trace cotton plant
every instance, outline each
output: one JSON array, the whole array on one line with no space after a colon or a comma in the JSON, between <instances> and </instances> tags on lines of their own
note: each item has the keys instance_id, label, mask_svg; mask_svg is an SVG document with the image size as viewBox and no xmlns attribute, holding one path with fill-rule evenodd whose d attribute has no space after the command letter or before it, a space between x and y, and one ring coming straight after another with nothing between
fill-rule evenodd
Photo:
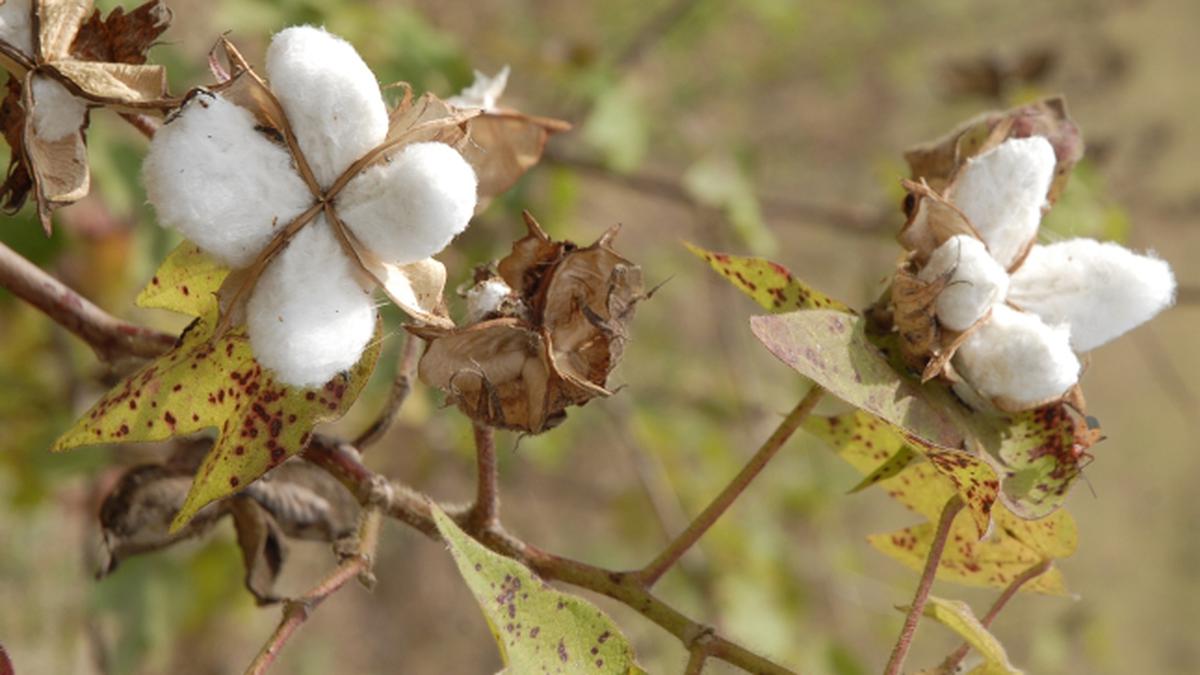
<instances>
[{"instance_id":1,"label":"cotton plant","mask_svg":"<svg viewBox=\"0 0 1200 675\"><path fill-rule=\"evenodd\" d=\"M406 266L437 266L430 259L467 227L476 205L476 173L454 146L434 140L397 144L390 135L389 113L374 75L350 44L322 29L304 26L285 29L273 37L265 61L270 90L286 118L284 138L294 138L295 153L279 137L279 129L264 129L261 119L236 99L233 88L197 92L157 134L146 157L144 172L147 192L161 222L179 232L217 260L235 270L254 269L258 276L245 302L245 323L256 359L286 383L301 386L320 385L357 362L375 331L374 289L382 283L393 297L406 294L380 270L398 270ZM420 303L409 301L406 308L420 315ZM407 283L410 301L416 293Z\"/></svg>"},{"instance_id":2,"label":"cotton plant","mask_svg":"<svg viewBox=\"0 0 1200 675\"><path fill-rule=\"evenodd\" d=\"M1138 254L1117 244L1082 238L1043 244L1035 242L1058 162L1054 147L1044 136L1011 138L967 161L941 195L921 185L912 186L929 207L916 209L901 240L927 242L913 251L918 280L937 292L931 308L939 326L951 336L941 357L952 357L946 370L1000 409L1012 411L1028 409L1062 399L1075 387L1083 369L1080 357L1154 317L1173 303L1176 282L1168 264L1152 254Z\"/></svg>"},{"instance_id":3,"label":"cotton plant","mask_svg":"<svg viewBox=\"0 0 1200 675\"><path fill-rule=\"evenodd\" d=\"M0 192L7 208L18 210L33 189L43 229L50 233L52 210L79 200L88 193L90 181L84 132L91 108L106 107L128 114L160 114L175 103L168 97L164 67L146 63L146 51L169 25L170 13L160 0L149 1L127 13L118 8L103 19L90 1L62 0L7 0L0 4L0 65L9 73L8 94L0 110L0 126L12 151L12 164Z\"/></svg>"}]
</instances>

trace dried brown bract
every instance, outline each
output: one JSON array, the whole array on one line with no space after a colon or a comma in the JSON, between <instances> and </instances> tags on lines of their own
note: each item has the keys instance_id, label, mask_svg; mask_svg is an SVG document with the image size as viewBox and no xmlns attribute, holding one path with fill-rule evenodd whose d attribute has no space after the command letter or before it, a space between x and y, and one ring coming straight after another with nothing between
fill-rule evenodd
<instances>
[{"instance_id":1,"label":"dried brown bract","mask_svg":"<svg viewBox=\"0 0 1200 675\"><path fill-rule=\"evenodd\" d=\"M645 297L641 269L611 248L618 228L609 229L595 244L581 248L569 242L553 241L529 214L525 215L530 234L514 243L512 253L498 263L499 279L485 277L477 281L476 288L502 280L511 292L494 294L492 304L479 312L478 322L457 328L411 327L411 331L430 342L419 365L421 380L447 392L455 404L473 419L491 426L539 433L562 422L567 406L584 404L595 397L611 395L605 382L622 355L636 304Z\"/></svg>"}]
</instances>

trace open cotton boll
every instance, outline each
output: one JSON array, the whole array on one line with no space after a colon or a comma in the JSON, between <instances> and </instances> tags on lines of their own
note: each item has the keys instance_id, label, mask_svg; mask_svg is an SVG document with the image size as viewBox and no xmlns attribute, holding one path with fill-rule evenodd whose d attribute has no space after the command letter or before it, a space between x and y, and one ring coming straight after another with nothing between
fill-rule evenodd
<instances>
[{"instance_id":1,"label":"open cotton boll","mask_svg":"<svg viewBox=\"0 0 1200 675\"><path fill-rule=\"evenodd\" d=\"M202 94L192 99L182 112L156 132L144 162L143 173L149 200L155 207L161 224L175 228L206 252L235 269L249 265L276 232L312 204L312 196L294 168L289 152L254 129L257 120L246 110L218 96Z\"/></svg>"},{"instance_id":2,"label":"open cotton boll","mask_svg":"<svg viewBox=\"0 0 1200 675\"><path fill-rule=\"evenodd\" d=\"M281 382L296 386L318 386L355 365L372 337L375 325L374 299L356 280L353 268L324 217L320 217L296 234L281 253L272 261L258 281L247 305L246 319L253 352L259 363L273 371Z\"/></svg>"},{"instance_id":3,"label":"open cotton boll","mask_svg":"<svg viewBox=\"0 0 1200 675\"><path fill-rule=\"evenodd\" d=\"M0 5L0 39L16 47L27 56L33 56L31 16L31 0L8 0Z\"/></svg>"},{"instance_id":4,"label":"open cotton boll","mask_svg":"<svg viewBox=\"0 0 1200 675\"><path fill-rule=\"evenodd\" d=\"M1005 268L1009 268L1036 236L1041 218L1041 208L1045 203L1057 160L1052 146L1043 136L1011 139L969 161L956 181L949 196L952 203L964 212L996 260Z\"/></svg>"},{"instance_id":5,"label":"open cotton boll","mask_svg":"<svg viewBox=\"0 0 1200 675\"><path fill-rule=\"evenodd\" d=\"M466 228L475 209L477 181L474 170L456 150L443 143L425 142L407 146L388 161L369 168L351 180L338 199L338 213L362 243L385 262L404 264L424 259L444 249L452 239Z\"/></svg>"},{"instance_id":6,"label":"open cotton boll","mask_svg":"<svg viewBox=\"0 0 1200 675\"><path fill-rule=\"evenodd\" d=\"M1071 348L1067 327L1050 327L1035 315L1013 309L1005 305L996 305L991 317L966 339L957 351L953 361L955 369L981 394L990 399L1004 402L1007 407L1018 409L1030 407L1061 396L1077 382L1081 365Z\"/></svg>"},{"instance_id":7,"label":"open cotton boll","mask_svg":"<svg viewBox=\"0 0 1200 675\"><path fill-rule=\"evenodd\" d=\"M501 278L491 278L478 283L467 291L466 296L467 312L466 323L470 324L478 322L488 315L500 309L505 300L511 296L513 289Z\"/></svg>"},{"instance_id":8,"label":"open cotton boll","mask_svg":"<svg viewBox=\"0 0 1200 675\"><path fill-rule=\"evenodd\" d=\"M319 28L302 26L285 29L275 35L267 52L266 69L272 89L282 105L303 153L321 186L326 189L348 167L384 140L388 130L388 114L377 80L356 51L348 42Z\"/></svg>"},{"instance_id":9,"label":"open cotton boll","mask_svg":"<svg viewBox=\"0 0 1200 675\"><path fill-rule=\"evenodd\" d=\"M33 114L34 131L36 135L50 142L57 141L67 136L78 132L83 124L87 109L85 103L52 78L36 75L32 78Z\"/></svg>"},{"instance_id":10,"label":"open cotton boll","mask_svg":"<svg viewBox=\"0 0 1200 675\"><path fill-rule=\"evenodd\" d=\"M982 242L970 235L958 235L947 240L931 254L929 261L918 274L918 278L927 283L949 274L948 283L937 298L935 310L940 323L945 327L955 331L964 331L981 318L995 303L1003 301L1008 290L1009 280L1008 274L991 256Z\"/></svg>"},{"instance_id":11,"label":"open cotton boll","mask_svg":"<svg viewBox=\"0 0 1200 675\"><path fill-rule=\"evenodd\" d=\"M1053 324L1064 323L1069 324L1072 345L1076 351L1085 352L1102 345L1148 320L1173 303L1176 286L1174 275L1167 262L1154 257L1137 254L1115 243L1103 243L1089 239L1073 239L1045 246L1036 246L1012 276L1009 301Z\"/></svg>"}]
</instances>

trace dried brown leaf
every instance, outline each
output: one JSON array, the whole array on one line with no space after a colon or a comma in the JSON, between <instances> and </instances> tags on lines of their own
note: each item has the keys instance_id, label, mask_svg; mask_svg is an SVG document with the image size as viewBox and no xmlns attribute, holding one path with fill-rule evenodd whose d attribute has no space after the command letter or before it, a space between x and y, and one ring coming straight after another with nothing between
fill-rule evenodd
<instances>
[{"instance_id":1,"label":"dried brown leaf","mask_svg":"<svg viewBox=\"0 0 1200 675\"><path fill-rule=\"evenodd\" d=\"M141 64L146 63L146 52L167 28L171 19L170 11L162 0L149 0L128 13L121 7L114 8L107 17L101 18L101 13L98 9L81 26L70 48L70 55L74 58L86 61L96 61L114 63Z\"/></svg>"},{"instance_id":2,"label":"dried brown leaf","mask_svg":"<svg viewBox=\"0 0 1200 675\"><path fill-rule=\"evenodd\" d=\"M909 217L898 236L898 240L904 248L912 252L916 261L923 265L935 249L951 238L958 235L967 235L980 239L979 234L963 212L947 199L933 189L923 180L917 181L903 180L902 185L908 192L913 201Z\"/></svg>"},{"instance_id":3,"label":"dried brown leaf","mask_svg":"<svg viewBox=\"0 0 1200 675\"><path fill-rule=\"evenodd\" d=\"M260 604L272 603L280 599L274 592L274 585L286 559L287 551L283 533L269 513L253 500L236 497L228 501L229 511L233 518L245 569L245 585Z\"/></svg>"},{"instance_id":4,"label":"dried brown leaf","mask_svg":"<svg viewBox=\"0 0 1200 675\"><path fill-rule=\"evenodd\" d=\"M165 105L167 86L165 67L157 65L139 65L120 63L77 61L61 61L48 65L45 70L49 74L57 75L57 79L72 93L87 101L121 111L161 110Z\"/></svg>"},{"instance_id":5,"label":"dried brown leaf","mask_svg":"<svg viewBox=\"0 0 1200 675\"><path fill-rule=\"evenodd\" d=\"M37 9L34 13L39 57L42 62L50 62L69 58L71 47L84 21L93 10L93 3L89 0L35 0Z\"/></svg>"},{"instance_id":6,"label":"dried brown leaf","mask_svg":"<svg viewBox=\"0 0 1200 675\"><path fill-rule=\"evenodd\" d=\"M940 344L941 332L936 317L936 299L948 284L949 274L927 283L918 278L907 264L896 271L891 289L891 300L894 307L894 325L898 333L902 357L907 365L914 370L923 370L930 357L935 354Z\"/></svg>"},{"instance_id":7,"label":"dried brown leaf","mask_svg":"<svg viewBox=\"0 0 1200 675\"><path fill-rule=\"evenodd\" d=\"M14 76L9 76L6 86L6 96L0 104L0 128L10 148L10 160L3 185L0 185L0 198L6 211L15 212L22 207L30 190L33 186L33 179L29 172L24 150L25 112L22 101L22 90L21 81Z\"/></svg>"},{"instance_id":8,"label":"dried brown leaf","mask_svg":"<svg viewBox=\"0 0 1200 675\"><path fill-rule=\"evenodd\" d=\"M569 124L559 120L530 116L514 111L498 110L486 112L469 123L467 140L462 147L462 154L474 168L479 179L477 212L484 210L492 199L512 187L523 174L539 162L550 135L571 129Z\"/></svg>"}]
</instances>

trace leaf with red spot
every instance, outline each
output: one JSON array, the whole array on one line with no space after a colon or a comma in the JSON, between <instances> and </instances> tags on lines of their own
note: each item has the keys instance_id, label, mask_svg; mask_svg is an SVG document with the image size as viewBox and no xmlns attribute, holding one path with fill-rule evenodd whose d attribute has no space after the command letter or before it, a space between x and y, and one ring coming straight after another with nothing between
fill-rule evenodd
<instances>
[{"instance_id":1,"label":"leaf with red spot","mask_svg":"<svg viewBox=\"0 0 1200 675\"><path fill-rule=\"evenodd\" d=\"M584 599L556 590L519 562L492 552L466 534L436 505L431 503L430 508L439 531L448 546L462 576L478 601L499 648L508 674L541 673L596 673L600 675L646 675L636 662L633 649L616 625L604 612Z\"/></svg>"},{"instance_id":2,"label":"leaf with red spot","mask_svg":"<svg viewBox=\"0 0 1200 675\"><path fill-rule=\"evenodd\" d=\"M936 520L947 500L957 492L967 506L976 526L975 539L981 538L988 529L991 514L998 495L999 483L992 468L978 457L961 450L929 446L907 435L891 424L860 411L833 417L810 417L805 423L805 428L831 445L839 454L867 477L855 490L877 483L902 504L931 520Z\"/></svg>"},{"instance_id":3,"label":"leaf with red spot","mask_svg":"<svg viewBox=\"0 0 1200 675\"><path fill-rule=\"evenodd\" d=\"M319 388L300 388L281 384L255 361L244 326L235 327L219 337L213 337L218 318L216 291L225 274L185 245L169 257L141 298L148 306L169 308L198 317L171 350L126 378L106 394L52 446L55 451L91 444L138 441L156 441L209 428L217 428L218 438L200 466L187 498L172 525L173 531L181 527L203 506L240 490L289 457L305 449L315 424L340 418L357 397L373 369L379 353L379 339L375 339L356 366Z\"/></svg>"},{"instance_id":4,"label":"leaf with red spot","mask_svg":"<svg viewBox=\"0 0 1200 675\"><path fill-rule=\"evenodd\" d=\"M745 257L713 252L685 242L685 246L695 255L703 259L716 271L765 309L775 313L812 309L826 309L852 313L848 306L810 287L795 277L785 267L761 258Z\"/></svg>"},{"instance_id":5,"label":"leaf with red spot","mask_svg":"<svg viewBox=\"0 0 1200 675\"><path fill-rule=\"evenodd\" d=\"M997 505L993 512L993 530L981 541L976 539L974 524L967 514L961 513L953 523L937 572L938 579L970 586L1001 588L1006 587L1020 574L1045 561L1067 557L1074 553L1077 543L1076 523L1067 511L1061 509L1043 520L1031 521L1019 518L1002 505ZM888 534L871 535L868 540L877 550L916 571L922 570L935 534L935 526L931 521ZM1061 571L1052 567L1043 574L1023 585L1021 590L1057 595L1068 595Z\"/></svg>"}]
</instances>

